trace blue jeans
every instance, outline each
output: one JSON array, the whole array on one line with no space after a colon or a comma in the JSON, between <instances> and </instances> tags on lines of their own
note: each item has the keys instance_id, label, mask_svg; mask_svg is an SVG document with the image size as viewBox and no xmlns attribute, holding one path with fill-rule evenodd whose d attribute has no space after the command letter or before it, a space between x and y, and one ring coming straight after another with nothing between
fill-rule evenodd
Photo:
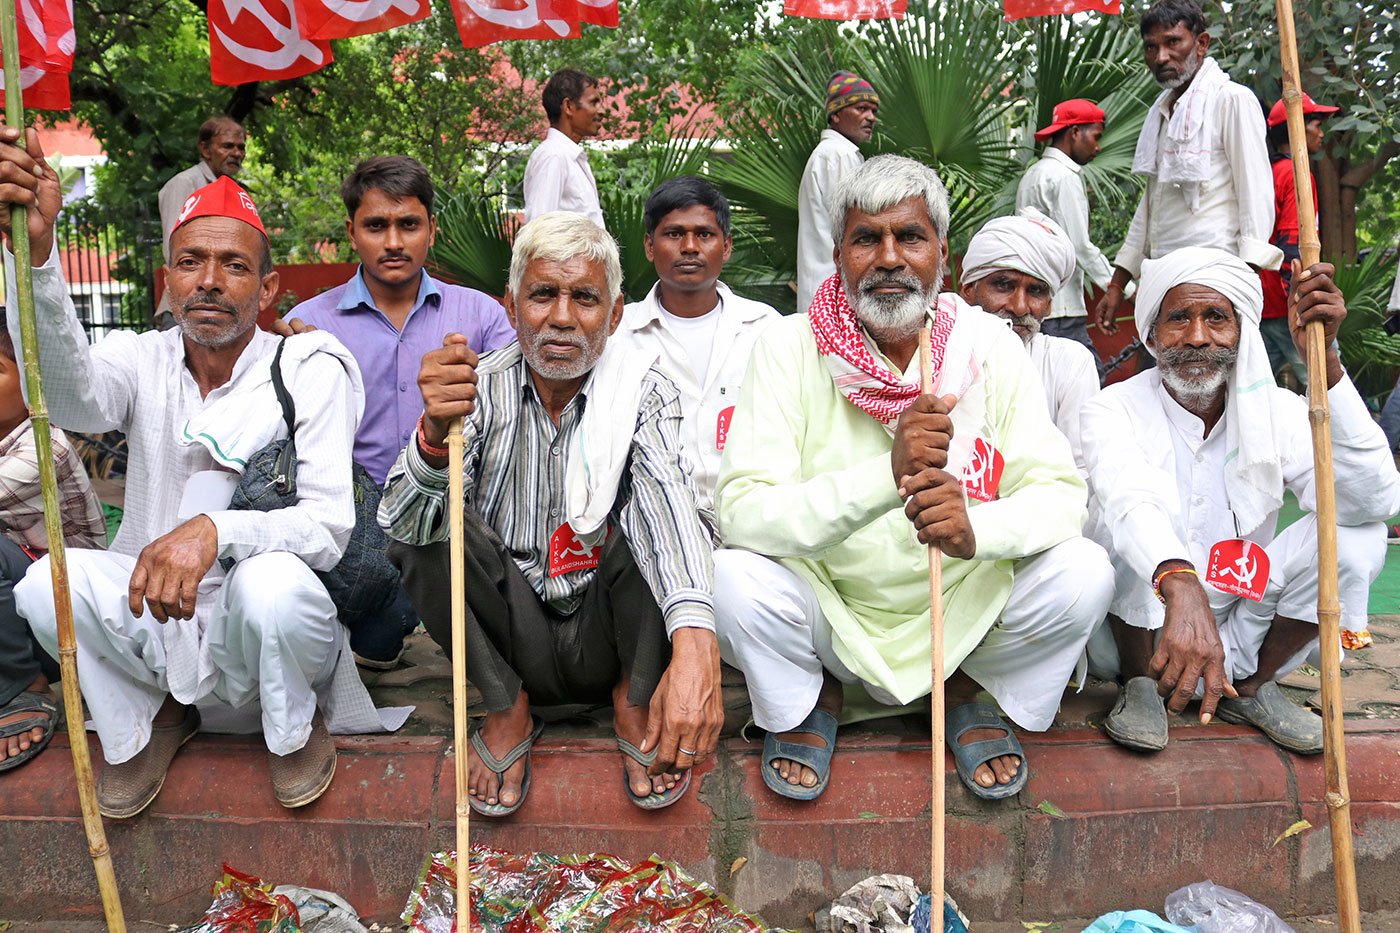
<instances>
[{"instance_id":1,"label":"blue jeans","mask_svg":"<svg viewBox=\"0 0 1400 933\"><path fill-rule=\"evenodd\" d=\"M397 657L407 636L415 629L419 621L417 613L400 585L394 597L378 612L348 626L352 651L360 657L376 661L391 661Z\"/></svg>"}]
</instances>

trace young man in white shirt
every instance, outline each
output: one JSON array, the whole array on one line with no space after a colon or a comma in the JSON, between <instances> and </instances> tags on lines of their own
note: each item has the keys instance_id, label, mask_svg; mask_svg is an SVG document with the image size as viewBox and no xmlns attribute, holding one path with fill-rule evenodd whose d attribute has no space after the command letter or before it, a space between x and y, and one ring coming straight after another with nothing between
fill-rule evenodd
<instances>
[{"instance_id":1,"label":"young man in white shirt","mask_svg":"<svg viewBox=\"0 0 1400 933\"><path fill-rule=\"evenodd\" d=\"M572 69L564 69L552 75L543 89L542 101L550 126L545 138L530 156L524 178L525 222L547 213L561 210L586 216L600 227L605 227L596 185L586 152L579 144L580 140L597 135L599 131L598 114L601 98L596 79Z\"/></svg>"},{"instance_id":2,"label":"young man in white shirt","mask_svg":"<svg viewBox=\"0 0 1400 933\"><path fill-rule=\"evenodd\" d=\"M730 210L726 198L710 183L695 176L682 176L665 181L652 192L645 206L646 256L655 266L659 280L643 300L626 305L621 327L659 352L658 367L676 384L681 397L683 451L691 466L699 508L712 526L715 483L736 401L756 338L779 314L768 305L738 296L719 280L732 249Z\"/></svg>"}]
</instances>

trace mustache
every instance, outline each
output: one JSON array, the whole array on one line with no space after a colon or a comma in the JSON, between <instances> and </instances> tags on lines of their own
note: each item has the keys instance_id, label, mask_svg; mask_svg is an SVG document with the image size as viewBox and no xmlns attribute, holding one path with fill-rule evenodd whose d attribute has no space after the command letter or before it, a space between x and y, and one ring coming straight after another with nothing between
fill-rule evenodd
<instances>
[{"instance_id":1,"label":"mustache","mask_svg":"<svg viewBox=\"0 0 1400 933\"><path fill-rule=\"evenodd\" d=\"M1208 363L1218 369L1222 369L1233 366L1238 356L1238 348L1172 348L1159 351L1158 358L1160 363L1173 368L1184 365Z\"/></svg>"},{"instance_id":2,"label":"mustache","mask_svg":"<svg viewBox=\"0 0 1400 933\"><path fill-rule=\"evenodd\" d=\"M879 288L893 285L910 289L915 292L922 292L923 284L913 273L887 273L873 272L861 279L858 287L862 294L869 294Z\"/></svg>"},{"instance_id":3,"label":"mustache","mask_svg":"<svg viewBox=\"0 0 1400 933\"><path fill-rule=\"evenodd\" d=\"M235 315L239 312L239 308L226 298L206 290L200 289L178 304L181 311L186 311L195 305L210 305Z\"/></svg>"}]
</instances>

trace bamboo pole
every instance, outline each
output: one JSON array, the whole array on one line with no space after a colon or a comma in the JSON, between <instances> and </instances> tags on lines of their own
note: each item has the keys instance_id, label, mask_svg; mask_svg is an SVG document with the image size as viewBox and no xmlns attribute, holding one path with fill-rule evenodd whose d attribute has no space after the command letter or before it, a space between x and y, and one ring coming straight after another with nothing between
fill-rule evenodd
<instances>
[{"instance_id":1,"label":"bamboo pole","mask_svg":"<svg viewBox=\"0 0 1400 933\"><path fill-rule=\"evenodd\" d=\"M1314 454L1317 506L1319 587L1318 604L1324 738L1324 767L1340 930L1344 933L1361 933L1347 776L1340 665L1340 625L1335 492L1327 390L1325 330L1321 321L1312 321L1307 328L1307 363L1309 386L1309 408ZM1277 0L1283 88L1298 210L1301 261L1304 270L1320 260L1320 247L1306 134L1294 15L1292 0Z\"/></svg>"},{"instance_id":2,"label":"bamboo pole","mask_svg":"<svg viewBox=\"0 0 1400 933\"><path fill-rule=\"evenodd\" d=\"M943 617L941 553L936 545L928 545L928 562L931 646L931 782L932 786L931 817L930 907L931 928L941 928L945 895L945 825L946 793L944 761L945 728ZM919 348L922 394L933 394L929 327L921 329Z\"/></svg>"},{"instance_id":3,"label":"bamboo pole","mask_svg":"<svg viewBox=\"0 0 1400 933\"><path fill-rule=\"evenodd\" d=\"M42 386L32 282L32 267L26 208L12 205L10 215L25 381L33 432L35 436L54 597L64 709L84 829L97 880L107 926L110 933L125 933L125 923L110 852L97 803L95 783L86 732L76 659L76 644L62 530L63 526L52 449L51 430ZM6 124L22 131L16 145L25 148L23 103L15 0L0 0L0 48L3 52Z\"/></svg>"},{"instance_id":4,"label":"bamboo pole","mask_svg":"<svg viewBox=\"0 0 1400 933\"><path fill-rule=\"evenodd\" d=\"M453 700L456 807L456 928L459 933L471 933L470 880L470 801L468 778L468 717L465 616L465 573L463 447L462 418L451 420L448 436L449 502L449 551L450 561Z\"/></svg>"}]
</instances>

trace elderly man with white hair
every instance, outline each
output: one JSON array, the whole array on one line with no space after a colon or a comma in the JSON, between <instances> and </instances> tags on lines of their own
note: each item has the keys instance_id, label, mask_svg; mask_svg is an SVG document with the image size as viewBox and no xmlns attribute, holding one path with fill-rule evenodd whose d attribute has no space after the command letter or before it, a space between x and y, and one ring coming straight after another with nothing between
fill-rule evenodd
<instances>
[{"instance_id":1,"label":"elderly man with white hair","mask_svg":"<svg viewBox=\"0 0 1400 933\"><path fill-rule=\"evenodd\" d=\"M389 473L380 514L408 594L435 641L451 649L446 439L451 420L463 417L468 673L489 709L483 726L472 733L469 770L471 806L486 816L505 816L521 807L530 785L530 748L540 732L529 706L611 701L627 792L635 805L652 811L675 803L690 785L690 766L713 753L723 717L712 593L711 537L700 521L681 443L682 406L675 384L651 366L658 356L617 330L624 311L618 246L606 232L582 215L552 211L525 224L513 243L506 311L519 339L479 360L461 334L447 334L442 348L425 354L418 379L424 406L417 433Z\"/></svg>"},{"instance_id":2,"label":"elderly man with white hair","mask_svg":"<svg viewBox=\"0 0 1400 933\"><path fill-rule=\"evenodd\" d=\"M1019 341L1002 322L940 289L946 262L949 211L945 190L934 171L908 158L880 155L845 178L833 197L838 272L820 286L808 314L777 321L759 337L739 399L718 481L717 504L724 549L716 552L716 609L722 655L746 674L755 722L768 731L761 773L771 790L794 799L814 799L827 787L844 685L859 686L882 704L902 706L928 694L931 688L927 545L943 552L948 737L962 781L981 798L1009 798L1026 785L1029 772L1020 743L992 705L975 699L985 689L1016 724L1035 731L1049 727L1088 638L1107 609L1112 577L1104 550L1079 535L1085 516L1085 489L1064 436L1045 418L1044 390ZM919 331L931 327L933 394L920 393Z\"/></svg>"},{"instance_id":3,"label":"elderly man with white hair","mask_svg":"<svg viewBox=\"0 0 1400 933\"><path fill-rule=\"evenodd\" d=\"M1083 412L1083 444L1101 525L1094 533L1112 554L1118 578L1109 621L1090 645L1091 667L1102 676L1120 675L1125 687L1104 728L1119 743L1139 750L1160 750L1169 738L1164 704L1180 713L1195 693L1202 693L1200 719L1252 724L1285 749L1308 755L1322 752L1322 721L1286 700L1274 681L1300 665L1317 643L1317 526L1314 466L1306 402L1275 385L1259 328L1263 297L1258 276L1244 261L1220 249L1186 248L1145 263L1136 309L1137 327L1158 366L1103 391ZM1340 597L1343 626L1361 628L1366 623L1368 590L1385 560L1384 519L1400 510L1400 481L1383 435L1343 369L1333 341L1347 309L1325 262L1296 275L1289 313L1296 345L1303 351L1307 322L1323 321L1328 342L1327 378L1337 509ZM1275 528L1286 489L1308 514L1280 532Z\"/></svg>"},{"instance_id":4,"label":"elderly man with white hair","mask_svg":"<svg viewBox=\"0 0 1400 933\"><path fill-rule=\"evenodd\" d=\"M1051 419L1070 442L1079 471L1085 472L1080 446L1080 414L1084 404L1100 390L1094 355L1076 340L1041 333L1041 325L1051 311L1053 299L1075 272L1077 260L1074 245L1061 227L1035 208L1023 208L1017 214L988 221L972 238L964 255L960 294L966 301L1006 320L1023 341L1042 380Z\"/></svg>"}]
</instances>

